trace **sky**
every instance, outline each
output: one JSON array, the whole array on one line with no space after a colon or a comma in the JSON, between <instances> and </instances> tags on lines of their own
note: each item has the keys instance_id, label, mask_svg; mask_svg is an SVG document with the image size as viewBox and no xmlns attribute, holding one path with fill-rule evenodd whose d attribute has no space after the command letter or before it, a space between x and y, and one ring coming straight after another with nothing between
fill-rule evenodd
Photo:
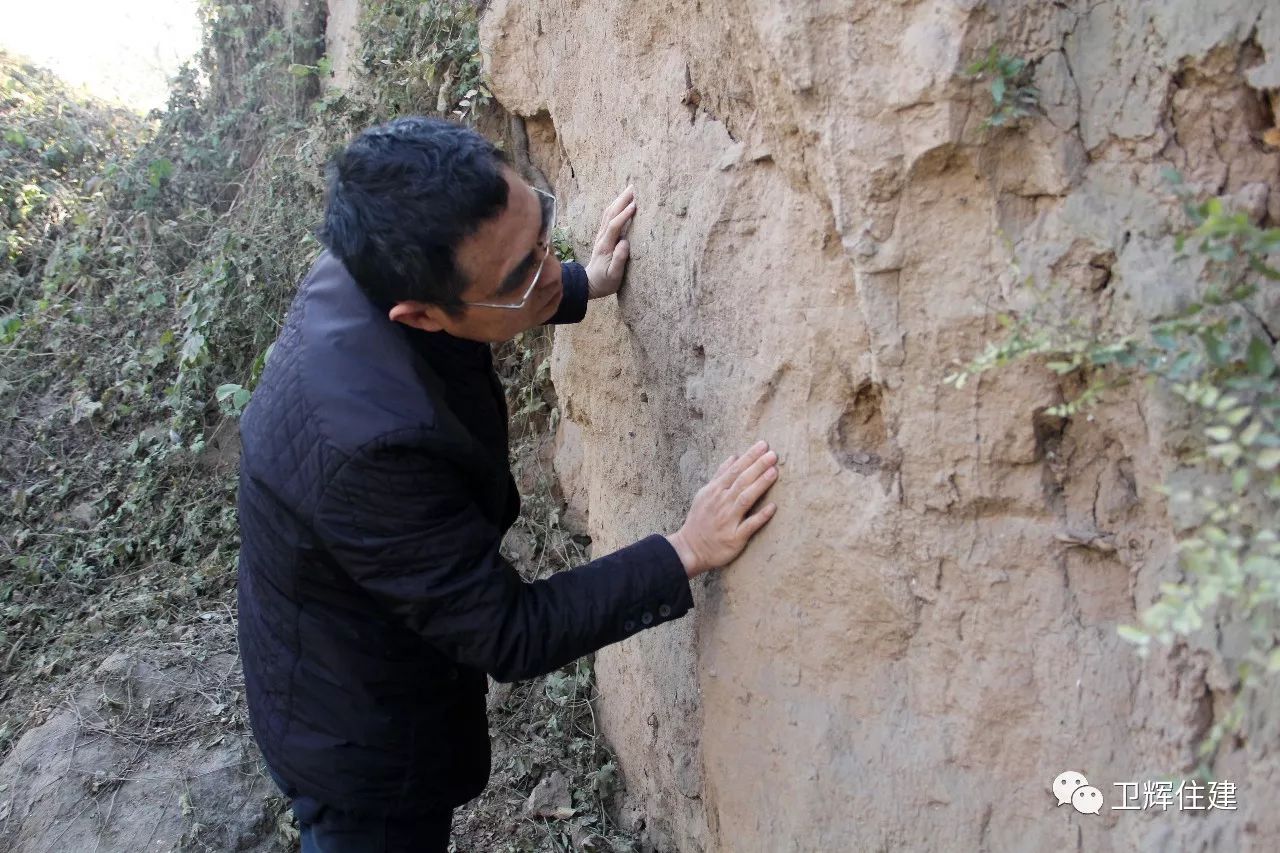
<instances>
[{"instance_id":1,"label":"sky","mask_svg":"<svg viewBox=\"0 0 1280 853\"><path fill-rule=\"evenodd\" d=\"M72 85L82 86L101 98L143 111L165 105L168 79L184 61L196 53L200 45L200 29L196 14L198 0L0 0L0 47L46 66Z\"/></svg>"}]
</instances>

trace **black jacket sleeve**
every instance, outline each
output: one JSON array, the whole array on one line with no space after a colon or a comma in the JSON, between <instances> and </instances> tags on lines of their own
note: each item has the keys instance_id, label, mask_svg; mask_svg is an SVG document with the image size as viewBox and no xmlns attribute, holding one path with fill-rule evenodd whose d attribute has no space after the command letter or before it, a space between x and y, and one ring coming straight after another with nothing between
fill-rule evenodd
<instances>
[{"instance_id":1,"label":"black jacket sleeve","mask_svg":"<svg viewBox=\"0 0 1280 853\"><path fill-rule=\"evenodd\" d=\"M359 452L338 470L320 501L312 523L325 548L356 583L389 608L435 648L458 663L482 669L501 682L535 677L642 630L682 616L693 606L686 574L676 551L664 537L655 534L614 553L543 580L526 584L499 553L501 531L485 517L470 495L462 473L448 462L446 453L423 446L385 446Z\"/></svg>"},{"instance_id":2,"label":"black jacket sleeve","mask_svg":"<svg viewBox=\"0 0 1280 853\"><path fill-rule=\"evenodd\" d=\"M576 262L562 262L562 276L563 295L557 311L546 323L551 324L568 324L580 322L585 316L588 302L588 278L584 267Z\"/></svg>"}]
</instances>

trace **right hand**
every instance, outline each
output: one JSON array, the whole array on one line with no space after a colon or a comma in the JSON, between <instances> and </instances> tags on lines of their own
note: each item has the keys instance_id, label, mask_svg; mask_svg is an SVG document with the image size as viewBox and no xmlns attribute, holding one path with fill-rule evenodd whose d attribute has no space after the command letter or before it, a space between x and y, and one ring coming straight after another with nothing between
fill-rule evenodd
<instances>
[{"instance_id":1,"label":"right hand","mask_svg":"<svg viewBox=\"0 0 1280 853\"><path fill-rule=\"evenodd\" d=\"M629 240L622 234L636 213L635 186L628 186L618 198L604 211L601 222L592 250L592 255L585 267L588 278L588 299L597 299L617 293L621 284L629 256Z\"/></svg>"},{"instance_id":2,"label":"right hand","mask_svg":"<svg viewBox=\"0 0 1280 853\"><path fill-rule=\"evenodd\" d=\"M678 532L667 537L679 555L689 578L734 561L745 548L748 542L775 514L777 505L770 503L748 516L749 511L777 480L777 454L769 450L767 442L761 440L739 456L731 456L722 463L713 478L697 492L685 522Z\"/></svg>"}]
</instances>

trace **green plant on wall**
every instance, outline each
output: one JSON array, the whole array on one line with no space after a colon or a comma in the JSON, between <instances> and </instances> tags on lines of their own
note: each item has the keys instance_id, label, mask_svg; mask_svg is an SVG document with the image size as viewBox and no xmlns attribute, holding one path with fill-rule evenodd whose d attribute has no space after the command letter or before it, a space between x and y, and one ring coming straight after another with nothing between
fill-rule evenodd
<instances>
[{"instance_id":1,"label":"green plant on wall","mask_svg":"<svg viewBox=\"0 0 1280 853\"><path fill-rule=\"evenodd\" d=\"M1012 124L1029 115L1038 102L1039 91L1029 83L1030 69L1028 62L1024 58L1003 54L997 45L992 45L984 56L972 62L965 70L966 75L981 80L989 80L989 91L991 99L990 111L983 123L983 128L998 127Z\"/></svg>"},{"instance_id":2,"label":"green plant on wall","mask_svg":"<svg viewBox=\"0 0 1280 853\"><path fill-rule=\"evenodd\" d=\"M561 261L576 261L576 255L572 240L572 236L568 229L558 225L553 231L552 238L553 250L557 258Z\"/></svg>"},{"instance_id":3,"label":"green plant on wall","mask_svg":"<svg viewBox=\"0 0 1280 853\"><path fill-rule=\"evenodd\" d=\"M1082 378L1085 390L1048 413L1068 418L1096 404L1106 392L1139 377L1181 401L1198 440L1178 461L1197 476L1180 478L1165 489L1172 510L1193 520L1190 531L1177 545L1183 579L1161 585L1159 598L1141 614L1139 624L1119 627L1119 633L1145 656L1152 647L1219 631L1243 639L1233 644L1229 658L1239 682L1237 700L1201 745L1202 758L1213 755L1223 735L1235 731L1280 664L1280 391L1273 334L1255 315L1251 303L1260 285L1274 287L1280 276L1273 259L1280 250L1280 228L1261 228L1217 198L1196 199L1173 173L1169 174L1191 227L1177 240L1177 252L1195 251L1207 271L1196 300L1173 316L1157 320L1137 334L1109 337L1094 333L1071 321L1049 322L1034 308L1021 318L1001 318L1007 334L946 381L960 388L968 378L1028 357L1040 357L1056 374Z\"/></svg>"}]
</instances>

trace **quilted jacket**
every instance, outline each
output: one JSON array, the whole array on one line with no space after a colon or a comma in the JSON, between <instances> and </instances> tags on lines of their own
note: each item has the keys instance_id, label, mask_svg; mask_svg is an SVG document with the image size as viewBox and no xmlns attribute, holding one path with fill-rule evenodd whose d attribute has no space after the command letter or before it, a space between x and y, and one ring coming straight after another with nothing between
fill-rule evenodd
<instances>
[{"instance_id":1,"label":"quilted jacket","mask_svg":"<svg viewBox=\"0 0 1280 853\"><path fill-rule=\"evenodd\" d=\"M686 575L672 546L656 534L609 555L538 582L525 583L499 553L499 543L519 512L519 497L508 466L506 404L487 345L408 328L387 318L387 306L373 304L336 259L324 252L299 288L266 368L241 420L239 636L252 729L268 764L297 794L354 813L400 814L461 804L481 792L488 778L490 758L485 703L486 673L503 682L534 677L637 632L681 616L693 606ZM564 296L554 322L576 322L586 313L586 275L572 262L563 268Z\"/></svg>"}]
</instances>

